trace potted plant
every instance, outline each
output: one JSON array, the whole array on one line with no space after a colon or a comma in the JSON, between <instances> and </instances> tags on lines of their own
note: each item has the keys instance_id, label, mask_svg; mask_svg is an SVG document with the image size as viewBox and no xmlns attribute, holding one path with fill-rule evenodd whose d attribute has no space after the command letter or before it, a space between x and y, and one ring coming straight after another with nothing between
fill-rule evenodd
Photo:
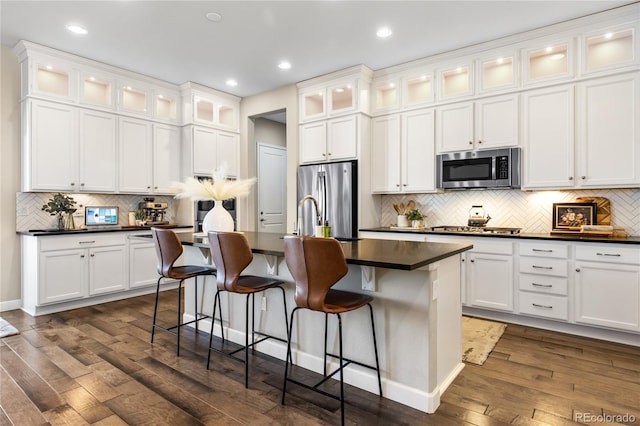
<instances>
[{"instance_id":1,"label":"potted plant","mask_svg":"<svg viewBox=\"0 0 640 426\"><path fill-rule=\"evenodd\" d=\"M42 210L53 216L58 215L58 223L57 225L59 230L68 229L75 229L75 225L72 214L77 211L75 200L70 196L61 193L57 193L45 204L42 206ZM65 220L65 214L66 216L66 223Z\"/></svg>"},{"instance_id":2,"label":"potted plant","mask_svg":"<svg viewBox=\"0 0 640 426\"><path fill-rule=\"evenodd\" d=\"M137 226L143 226L145 217L144 211L141 209L137 209L134 214L136 227Z\"/></svg>"},{"instance_id":3,"label":"potted plant","mask_svg":"<svg viewBox=\"0 0 640 426\"><path fill-rule=\"evenodd\" d=\"M413 209L406 213L406 215L407 219L412 222L411 223L413 228L419 228L423 226L424 215L417 209Z\"/></svg>"}]
</instances>

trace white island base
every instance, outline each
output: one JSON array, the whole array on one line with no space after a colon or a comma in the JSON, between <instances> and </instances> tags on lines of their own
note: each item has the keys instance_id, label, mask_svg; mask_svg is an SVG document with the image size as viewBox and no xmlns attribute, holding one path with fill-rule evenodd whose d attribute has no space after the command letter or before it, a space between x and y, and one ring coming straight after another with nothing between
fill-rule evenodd
<instances>
[{"instance_id":1,"label":"white island base","mask_svg":"<svg viewBox=\"0 0 640 426\"><path fill-rule=\"evenodd\" d=\"M349 273L334 288L371 294L374 299L373 304L384 397L428 413L434 413L440 404L440 397L464 366L461 360L462 318L460 295L460 253L412 271L364 266L349 264ZM324 314L300 309L296 314L292 347L294 364L321 374L323 370L323 336ZM375 366L368 308L343 314L344 356ZM255 302L256 329L286 339L281 292L276 289L257 295ZM294 284L283 257L271 255L254 254L254 260L244 274L276 276L285 282L288 316L294 306ZM221 292L225 337L239 344L244 344L245 299L243 295ZM378 395L376 371L350 364L344 371L345 382ZM256 346L257 350L284 361L286 353L286 344L270 338ZM198 287L203 302L202 311L211 314L215 291L215 277L208 277L205 285ZM202 247L185 246L185 264L207 264L208 250ZM337 354L337 321L329 316L329 351ZM193 286L190 282L186 287L185 320L193 319ZM200 330L208 331L212 323L201 320ZM220 327L216 320L214 334L220 337ZM364 291L362 286L373 286L375 291ZM329 370L338 366L336 360Z\"/></svg>"}]
</instances>

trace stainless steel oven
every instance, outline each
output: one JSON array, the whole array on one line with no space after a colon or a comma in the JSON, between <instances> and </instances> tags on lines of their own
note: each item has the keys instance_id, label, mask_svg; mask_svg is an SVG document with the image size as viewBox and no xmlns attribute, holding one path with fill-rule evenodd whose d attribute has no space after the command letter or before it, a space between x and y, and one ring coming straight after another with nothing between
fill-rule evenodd
<instances>
[{"instance_id":1,"label":"stainless steel oven","mask_svg":"<svg viewBox=\"0 0 640 426\"><path fill-rule=\"evenodd\" d=\"M493 188L520 188L520 148L507 148L491 150L454 152L437 155L437 187L443 189Z\"/></svg>"}]
</instances>

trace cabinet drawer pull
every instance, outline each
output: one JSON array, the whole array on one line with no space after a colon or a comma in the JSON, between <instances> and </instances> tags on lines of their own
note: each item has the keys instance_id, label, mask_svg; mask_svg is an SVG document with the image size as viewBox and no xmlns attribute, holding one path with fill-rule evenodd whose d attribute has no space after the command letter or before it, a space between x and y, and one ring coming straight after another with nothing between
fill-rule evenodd
<instances>
[{"instance_id":1,"label":"cabinet drawer pull","mask_svg":"<svg viewBox=\"0 0 640 426\"><path fill-rule=\"evenodd\" d=\"M536 269L540 269L551 270L554 268L550 266L544 266L532 265L532 268Z\"/></svg>"},{"instance_id":2,"label":"cabinet drawer pull","mask_svg":"<svg viewBox=\"0 0 640 426\"><path fill-rule=\"evenodd\" d=\"M534 303L532 303L532 306L539 308L550 309L554 308L552 307L554 306L548 305L542 305Z\"/></svg>"},{"instance_id":3,"label":"cabinet drawer pull","mask_svg":"<svg viewBox=\"0 0 640 426\"><path fill-rule=\"evenodd\" d=\"M621 255L622 254L618 254L612 253L614 254L606 253L595 253L599 256L605 256L616 257L620 257Z\"/></svg>"},{"instance_id":4,"label":"cabinet drawer pull","mask_svg":"<svg viewBox=\"0 0 640 426\"><path fill-rule=\"evenodd\" d=\"M537 287L552 288L553 286L554 285L548 284L544 284L532 283L532 285Z\"/></svg>"},{"instance_id":5,"label":"cabinet drawer pull","mask_svg":"<svg viewBox=\"0 0 640 426\"><path fill-rule=\"evenodd\" d=\"M95 240L90 240L92 241L80 241L77 243L82 244L91 244L95 243Z\"/></svg>"},{"instance_id":6,"label":"cabinet drawer pull","mask_svg":"<svg viewBox=\"0 0 640 426\"><path fill-rule=\"evenodd\" d=\"M554 251L551 249L539 249L533 248L532 251L535 252L540 252L551 253Z\"/></svg>"}]
</instances>

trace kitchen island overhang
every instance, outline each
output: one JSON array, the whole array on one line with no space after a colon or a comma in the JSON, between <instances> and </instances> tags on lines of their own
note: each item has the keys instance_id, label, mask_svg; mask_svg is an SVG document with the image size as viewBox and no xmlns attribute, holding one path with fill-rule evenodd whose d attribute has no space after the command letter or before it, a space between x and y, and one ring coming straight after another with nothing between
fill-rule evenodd
<instances>
[{"instance_id":1,"label":"kitchen island overhang","mask_svg":"<svg viewBox=\"0 0 640 426\"><path fill-rule=\"evenodd\" d=\"M434 412L440 404L440 396L462 369L462 315L460 299L460 254L472 248L471 244L455 244L362 239L342 243L350 271L334 288L372 294L384 395L388 398L428 413ZM244 232L254 253L254 260L245 271L246 274L276 277L284 281L289 312L295 304L293 299L295 285L285 263L283 234ZM323 343L321 338L324 324L324 314L301 310L293 332L293 360L296 365L323 374ZM367 363L373 362L373 345L371 341L369 320L366 313L355 311L344 316L345 356ZM256 329L286 339L281 297L266 292L266 298L256 302L254 310ZM222 292L223 324L226 337L239 344L244 343L244 298ZM178 234L185 248L185 264L208 264L210 260L207 239L189 234ZM377 394L377 378L374 372L351 364L345 371L345 382ZM210 277L198 288L203 313L212 312L216 288L215 277ZM271 339L256 345L257 350L284 361L287 345ZM329 318L329 351L337 341L334 319ZM188 301L185 305L185 321L194 318L194 307ZM193 300L194 285L186 285L186 300ZM220 336L220 324L216 322L213 334ZM199 329L210 331L210 322Z\"/></svg>"}]
</instances>

